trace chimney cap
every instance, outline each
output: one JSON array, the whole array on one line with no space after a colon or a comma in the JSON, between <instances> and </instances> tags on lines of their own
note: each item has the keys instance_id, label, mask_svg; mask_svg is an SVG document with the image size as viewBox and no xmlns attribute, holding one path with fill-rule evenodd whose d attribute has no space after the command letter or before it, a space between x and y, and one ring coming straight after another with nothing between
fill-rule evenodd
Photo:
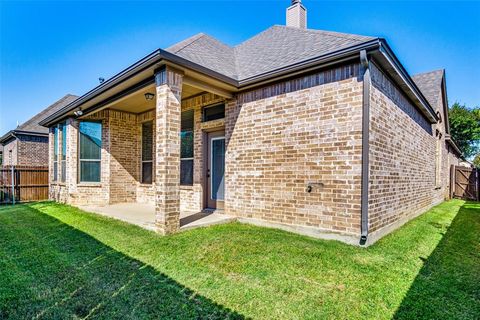
<instances>
[{"instance_id":1,"label":"chimney cap","mask_svg":"<svg viewBox=\"0 0 480 320\"><path fill-rule=\"evenodd\" d=\"M294 5L298 3L301 3L301 0L292 0L291 3L291 5Z\"/></svg>"}]
</instances>

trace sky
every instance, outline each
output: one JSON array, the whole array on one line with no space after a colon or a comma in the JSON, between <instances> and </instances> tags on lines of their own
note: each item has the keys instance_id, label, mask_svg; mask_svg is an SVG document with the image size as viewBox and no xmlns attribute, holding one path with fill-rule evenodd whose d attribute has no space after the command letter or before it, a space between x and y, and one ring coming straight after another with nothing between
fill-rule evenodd
<instances>
[{"instance_id":1,"label":"sky","mask_svg":"<svg viewBox=\"0 0 480 320\"><path fill-rule=\"evenodd\" d=\"M68 93L82 95L97 85L99 76L107 79L156 49L167 47L199 32L207 33L230 45L238 44L275 24L285 25L285 11L291 0L259 1L171 1L130 2L70 1L52 2L0 1L0 135L14 128ZM385 38L403 65L411 75L437 69L446 69L449 104L457 101L468 106L480 106L480 1L453 2L443 1L376 1L372 2L356 1L326 1L302 0L308 11L308 28L359 34Z\"/></svg>"}]
</instances>

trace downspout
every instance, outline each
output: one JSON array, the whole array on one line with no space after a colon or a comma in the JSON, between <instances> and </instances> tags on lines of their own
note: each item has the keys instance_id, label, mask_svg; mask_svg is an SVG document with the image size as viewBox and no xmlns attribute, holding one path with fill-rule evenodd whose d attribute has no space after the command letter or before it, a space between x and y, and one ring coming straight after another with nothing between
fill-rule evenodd
<instances>
[{"instance_id":1,"label":"downspout","mask_svg":"<svg viewBox=\"0 0 480 320\"><path fill-rule=\"evenodd\" d=\"M369 66L369 62L366 51L363 49L360 53L360 60L363 72L363 92L362 115L362 161L361 184L361 231L360 244L365 245L367 241L369 224L368 219L368 204L369 182L369 135L370 113L370 94L371 78Z\"/></svg>"}]
</instances>

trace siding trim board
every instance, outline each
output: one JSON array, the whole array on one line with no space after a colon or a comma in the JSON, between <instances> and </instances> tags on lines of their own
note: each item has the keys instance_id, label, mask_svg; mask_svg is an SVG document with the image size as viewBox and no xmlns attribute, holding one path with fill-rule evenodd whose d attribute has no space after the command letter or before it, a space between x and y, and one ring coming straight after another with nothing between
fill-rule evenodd
<instances>
[{"instance_id":1,"label":"siding trim board","mask_svg":"<svg viewBox=\"0 0 480 320\"><path fill-rule=\"evenodd\" d=\"M401 87L402 91L408 95L417 107L420 105L420 109L425 116L434 124L438 119L434 110L415 83L413 81L403 66L383 38L380 43L378 59L380 61L384 60L388 63L383 67L394 80L395 85Z\"/></svg>"},{"instance_id":2,"label":"siding trim board","mask_svg":"<svg viewBox=\"0 0 480 320\"><path fill-rule=\"evenodd\" d=\"M359 77L360 73L360 64L357 62L353 62L348 64L334 67L329 69L318 71L312 74L291 79L268 85L264 87L241 92L236 95L237 103L242 104L273 97L280 95L302 90L326 84L340 81L355 77Z\"/></svg>"},{"instance_id":3,"label":"siding trim board","mask_svg":"<svg viewBox=\"0 0 480 320\"><path fill-rule=\"evenodd\" d=\"M373 62L371 63L371 76L372 84L378 89L395 102L395 104L427 132L432 135L432 129L430 121L423 115L395 84L382 70L382 69Z\"/></svg>"}]
</instances>

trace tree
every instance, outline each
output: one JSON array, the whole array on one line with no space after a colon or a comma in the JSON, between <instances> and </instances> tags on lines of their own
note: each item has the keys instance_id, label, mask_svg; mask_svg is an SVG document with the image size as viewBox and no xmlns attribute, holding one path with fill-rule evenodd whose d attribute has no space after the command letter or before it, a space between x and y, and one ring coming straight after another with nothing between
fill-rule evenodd
<instances>
[{"instance_id":1,"label":"tree","mask_svg":"<svg viewBox=\"0 0 480 320\"><path fill-rule=\"evenodd\" d=\"M460 149L467 158L472 157L480 151L480 107L469 108L456 102L449 109L450 132L453 139L457 144Z\"/></svg>"},{"instance_id":2,"label":"tree","mask_svg":"<svg viewBox=\"0 0 480 320\"><path fill-rule=\"evenodd\" d=\"M476 155L473 160L473 163L476 168L480 168L480 153Z\"/></svg>"}]
</instances>

